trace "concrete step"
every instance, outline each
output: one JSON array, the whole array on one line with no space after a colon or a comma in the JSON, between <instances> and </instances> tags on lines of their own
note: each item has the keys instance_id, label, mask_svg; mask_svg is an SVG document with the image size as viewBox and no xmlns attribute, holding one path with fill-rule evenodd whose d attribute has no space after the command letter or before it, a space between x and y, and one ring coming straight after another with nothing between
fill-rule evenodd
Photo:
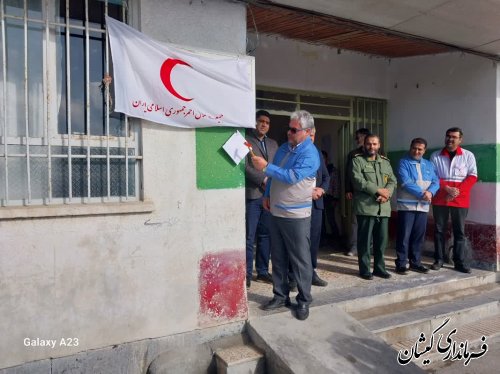
<instances>
[{"instance_id":1,"label":"concrete step","mask_svg":"<svg viewBox=\"0 0 500 374\"><path fill-rule=\"evenodd\" d=\"M398 374L423 373L422 369L412 362L403 367L396 362L397 353L379 337L371 332L349 315L334 305L330 304L311 308L309 318L305 321L300 321L295 318L293 308L288 311L251 319L248 323L247 331L253 343L265 352L267 374L292 374L315 373L327 374L331 373L354 374L366 373L377 374Z\"/></svg>"},{"instance_id":2,"label":"concrete step","mask_svg":"<svg viewBox=\"0 0 500 374\"><path fill-rule=\"evenodd\" d=\"M265 374L265 356L259 349L252 345L244 344L246 345L239 345L215 351L215 355L217 370L217 374Z\"/></svg>"},{"instance_id":3,"label":"concrete step","mask_svg":"<svg viewBox=\"0 0 500 374\"><path fill-rule=\"evenodd\" d=\"M459 293L471 288L479 287L493 284L499 281L500 273L478 270L473 270L473 274L461 274L447 269L446 271L434 272L413 277L393 279L387 281L361 290L363 294L355 295L338 303L339 307L351 314L364 311L371 315L375 308L389 306L394 307L396 304L413 300L420 302L423 300L431 299L438 294L446 295L455 292ZM364 318L361 312L357 317Z\"/></svg>"},{"instance_id":4,"label":"concrete step","mask_svg":"<svg viewBox=\"0 0 500 374\"><path fill-rule=\"evenodd\" d=\"M495 284L493 288L489 286L487 290L474 289L477 293L442 302L439 294L435 295L437 302L420 307L414 307L414 302L401 303L397 305L386 307L387 313L381 314L379 308L373 316L359 320L368 329L381 337L390 344L400 341L417 338L422 333L429 334L443 322L447 317L451 317L455 327L496 315L500 314L500 286Z\"/></svg>"},{"instance_id":5,"label":"concrete step","mask_svg":"<svg viewBox=\"0 0 500 374\"><path fill-rule=\"evenodd\" d=\"M270 314L258 314L249 320L247 327L247 333L254 344L265 352L267 374L316 373L398 373L423 372L422 368L412 361L403 366L397 362L398 351L389 345L379 336L368 329L351 315L356 315L365 320L375 316L379 317L386 313L398 312L403 315L407 313L406 309L398 304L406 303L410 310L420 310L432 307L434 302L444 303L477 296L478 292L483 296L488 292L493 292L490 297L497 300L496 306L490 306L494 311L498 306L497 283L500 274L474 269L472 274L463 274L447 268L427 274L412 274L406 277L397 276L387 280L377 280L363 283L362 287L346 287L315 294L309 317L306 321L299 321L294 317L294 307L285 312L281 310ZM404 342L408 339L412 339L410 345L419 339L420 330L414 337L394 340L394 344ZM481 312L483 317L491 312ZM440 315L438 310L432 317Z\"/></svg>"},{"instance_id":6,"label":"concrete step","mask_svg":"<svg viewBox=\"0 0 500 374\"><path fill-rule=\"evenodd\" d=\"M365 300L358 300L347 308L353 310L350 314L371 331L380 337L394 348L403 362L405 358L428 372L434 372L451 365L458 360L464 365L478 365L477 361L487 353L487 343L494 344L500 339L500 286L497 273L476 274L459 277L408 289L403 288L390 293L381 293ZM464 356L465 349L475 354L473 363ZM448 351L440 353L437 348L438 344L441 348L450 347ZM458 355L460 348L462 353Z\"/></svg>"},{"instance_id":7,"label":"concrete step","mask_svg":"<svg viewBox=\"0 0 500 374\"><path fill-rule=\"evenodd\" d=\"M410 298L404 301L382 306L374 307L368 309L352 312L351 315L358 320L362 320L379 316L421 308L426 306L454 300L467 297L472 296L495 289L500 286L496 283L489 283L479 286L453 290L446 290L446 292L439 293L418 298ZM439 289L437 286L434 291Z\"/></svg>"}]
</instances>

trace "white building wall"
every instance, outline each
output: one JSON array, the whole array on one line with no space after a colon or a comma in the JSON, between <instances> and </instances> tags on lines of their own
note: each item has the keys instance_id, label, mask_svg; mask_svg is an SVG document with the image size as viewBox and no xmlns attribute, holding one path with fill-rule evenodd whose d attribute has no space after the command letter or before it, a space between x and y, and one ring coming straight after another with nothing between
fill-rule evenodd
<instances>
[{"instance_id":1,"label":"white building wall","mask_svg":"<svg viewBox=\"0 0 500 374\"><path fill-rule=\"evenodd\" d=\"M388 150L407 150L411 139L418 136L426 138L428 142L428 148L438 148L444 146L445 130L456 125L464 130L463 148L467 148L467 144L496 145L497 133L497 65L490 60L477 56L460 53L451 53L432 56L424 56L392 60L389 70L388 124ZM472 189L471 204L468 220L485 224L496 224L496 218L496 197L496 183L487 182L478 184Z\"/></svg>"},{"instance_id":2,"label":"white building wall","mask_svg":"<svg viewBox=\"0 0 500 374\"><path fill-rule=\"evenodd\" d=\"M318 46L273 36L260 35L257 47L253 53L256 59L256 80L258 85L303 90L314 92L381 98L387 98L387 75L389 64L389 60L381 58L374 58L357 53L342 50L339 54L337 49L322 46ZM249 35L250 40L256 41L255 35Z\"/></svg>"},{"instance_id":3,"label":"white building wall","mask_svg":"<svg viewBox=\"0 0 500 374\"><path fill-rule=\"evenodd\" d=\"M464 143L483 144L493 143L492 134L497 134L496 128L497 66L490 60L469 54L455 53L395 59L377 58L343 50L339 54L337 49L309 44L273 36L261 35L257 49L253 53L256 59L256 80L259 85L327 93L388 99L388 150L401 150L407 148L407 140L417 136L426 136L429 142L429 147L437 147L443 145L445 129L452 126L462 127L465 132ZM252 34L250 38L253 42L257 38Z\"/></svg>"},{"instance_id":4,"label":"white building wall","mask_svg":"<svg viewBox=\"0 0 500 374\"><path fill-rule=\"evenodd\" d=\"M496 133L496 65L490 60L472 55L460 53L452 53L430 56L424 56L392 60L389 69L388 140L390 150L407 149L409 140L417 136L423 136L428 140L430 148L443 146L445 130L455 125L464 129L464 144L486 144L495 142L492 134Z\"/></svg>"},{"instance_id":5,"label":"white building wall","mask_svg":"<svg viewBox=\"0 0 500 374\"><path fill-rule=\"evenodd\" d=\"M497 63L496 68L496 144L500 143L500 130L499 132L500 126L500 67Z\"/></svg>"},{"instance_id":6,"label":"white building wall","mask_svg":"<svg viewBox=\"0 0 500 374\"><path fill-rule=\"evenodd\" d=\"M497 63L496 76L496 133L496 144L500 144L500 67ZM496 226L499 227L500 225L500 208L496 210ZM500 183L496 183L496 196L500 196ZM498 266L500 269L500 252L498 255ZM496 165L496 171L500 168L499 164Z\"/></svg>"},{"instance_id":7,"label":"white building wall","mask_svg":"<svg viewBox=\"0 0 500 374\"><path fill-rule=\"evenodd\" d=\"M199 322L199 262L204 254L238 250L244 253L245 244L244 205L244 188L217 190L198 190L196 183L195 130L175 129L150 123L143 123L144 189L145 199L154 202L155 211L150 214L84 216L0 221L0 339L0 368L45 358L64 356L91 349L137 340L171 335L226 321ZM230 1L145 0L131 3L132 25L162 41L235 53L244 53L246 32L245 5ZM57 344L55 348L24 346L24 338L37 339L78 338L78 347L68 347Z\"/></svg>"}]
</instances>

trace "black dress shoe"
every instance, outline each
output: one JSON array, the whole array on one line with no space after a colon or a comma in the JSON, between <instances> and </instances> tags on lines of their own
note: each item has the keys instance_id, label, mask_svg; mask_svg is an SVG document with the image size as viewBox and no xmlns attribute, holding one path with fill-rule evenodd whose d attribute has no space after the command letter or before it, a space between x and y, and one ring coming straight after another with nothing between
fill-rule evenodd
<instances>
[{"instance_id":1,"label":"black dress shoe","mask_svg":"<svg viewBox=\"0 0 500 374\"><path fill-rule=\"evenodd\" d=\"M435 262L431 267L432 270L439 270L442 266L443 265L442 262Z\"/></svg>"},{"instance_id":2,"label":"black dress shoe","mask_svg":"<svg viewBox=\"0 0 500 374\"><path fill-rule=\"evenodd\" d=\"M396 266L395 272L402 275L407 275L407 271L406 267L400 267Z\"/></svg>"},{"instance_id":3,"label":"black dress shoe","mask_svg":"<svg viewBox=\"0 0 500 374\"><path fill-rule=\"evenodd\" d=\"M370 273L366 274L360 274L360 277L363 279L367 280L371 280L373 279L373 275Z\"/></svg>"},{"instance_id":4,"label":"black dress shoe","mask_svg":"<svg viewBox=\"0 0 500 374\"><path fill-rule=\"evenodd\" d=\"M324 287L328 285L328 282L320 278L316 272L317 271L313 271L312 284L312 285L322 287Z\"/></svg>"},{"instance_id":5,"label":"black dress shoe","mask_svg":"<svg viewBox=\"0 0 500 374\"><path fill-rule=\"evenodd\" d=\"M417 272L422 273L428 273L429 271L430 270L426 267L422 265L410 265L410 269Z\"/></svg>"},{"instance_id":6,"label":"black dress shoe","mask_svg":"<svg viewBox=\"0 0 500 374\"><path fill-rule=\"evenodd\" d=\"M458 265L454 267L455 270L463 273L471 273L471 269L469 267L461 266L463 265Z\"/></svg>"},{"instance_id":7,"label":"black dress shoe","mask_svg":"<svg viewBox=\"0 0 500 374\"><path fill-rule=\"evenodd\" d=\"M296 312L296 318L299 320L304 320L308 318L309 314L309 306L305 304L298 304L298 306Z\"/></svg>"},{"instance_id":8,"label":"black dress shoe","mask_svg":"<svg viewBox=\"0 0 500 374\"><path fill-rule=\"evenodd\" d=\"M279 299L275 297L273 299L266 304L262 306L263 311L264 310L272 310L277 309L283 307L283 306L288 307L291 305L290 299L289 298L283 299Z\"/></svg>"},{"instance_id":9,"label":"black dress shoe","mask_svg":"<svg viewBox=\"0 0 500 374\"><path fill-rule=\"evenodd\" d=\"M267 273L262 273L264 274L258 274L256 278L256 281L259 282L268 283L272 284L273 282L273 280L271 274Z\"/></svg>"},{"instance_id":10,"label":"black dress shoe","mask_svg":"<svg viewBox=\"0 0 500 374\"><path fill-rule=\"evenodd\" d=\"M373 272L373 275L381 278L387 279L391 278L391 274L387 272Z\"/></svg>"},{"instance_id":11,"label":"black dress shoe","mask_svg":"<svg viewBox=\"0 0 500 374\"><path fill-rule=\"evenodd\" d=\"M246 278L246 288L250 288L251 284L251 278Z\"/></svg>"}]
</instances>

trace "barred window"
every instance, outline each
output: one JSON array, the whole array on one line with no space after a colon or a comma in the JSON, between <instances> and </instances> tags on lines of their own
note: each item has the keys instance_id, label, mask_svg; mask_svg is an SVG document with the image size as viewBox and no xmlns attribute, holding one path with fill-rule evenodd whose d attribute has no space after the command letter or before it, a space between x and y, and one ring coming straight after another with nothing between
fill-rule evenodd
<instances>
[{"instance_id":1,"label":"barred window","mask_svg":"<svg viewBox=\"0 0 500 374\"><path fill-rule=\"evenodd\" d=\"M0 204L4 206L139 200L141 156L139 127L122 114L113 112L112 64L104 20L105 14L125 22L127 17L126 1L120 0L0 0L1 37L0 105Z\"/></svg>"}]
</instances>

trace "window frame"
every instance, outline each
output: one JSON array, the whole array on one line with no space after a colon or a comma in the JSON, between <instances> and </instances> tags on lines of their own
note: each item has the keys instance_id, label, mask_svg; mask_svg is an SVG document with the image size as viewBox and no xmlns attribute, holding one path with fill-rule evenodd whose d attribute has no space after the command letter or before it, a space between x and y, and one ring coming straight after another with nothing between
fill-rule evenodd
<instances>
[{"instance_id":1,"label":"window frame","mask_svg":"<svg viewBox=\"0 0 500 374\"><path fill-rule=\"evenodd\" d=\"M89 0L85 0L85 18L83 26L75 24L69 16L70 2L79 0L60 0L66 4L65 23L56 22L57 4L41 0L41 19L28 17L28 0L23 1L23 17L5 13L5 0L0 0L0 10L2 57L1 81L3 97L0 104L3 110L0 116L2 131L0 137L0 162L4 162L3 196L0 196L0 220L2 209L10 207L31 207L64 204L112 203L139 202L143 199L142 172L142 134L139 120L132 120L124 115L121 124L124 128L122 136L110 135L110 86L104 84L105 105L105 135L90 135L90 99L89 42L91 33L100 33L104 35L105 73L110 71L110 57L109 38L106 30L89 26ZM60 134L58 130L58 116L57 95L50 96L49 92L57 92L57 36L61 29L65 31L65 66L70 67L70 35L73 30L81 30L85 39L85 60L83 64L85 71L85 126L86 134L72 134L71 123L71 84L70 69L65 69L66 79L66 106L67 134ZM23 21L24 33L24 84L25 132L24 136L9 136L6 110L7 104L6 19L15 19ZM27 109L29 105L27 47L28 23L42 24L43 104L43 127L42 136L29 136L29 118ZM9 198L9 159L21 159L26 161L26 185L27 197L16 200ZM32 198L32 188L30 161L39 158L47 158L47 195L40 198ZM63 158L68 166L67 186L67 197L52 197L52 159ZM106 194L98 197L92 196L91 181L91 160L106 159ZM124 160L125 166L125 194L115 196L111 194L111 161L118 159ZM81 182L86 184L86 196L73 196L72 179L73 162L78 159L86 160L85 179ZM129 168L134 167L133 195L129 195ZM29 146L46 146L45 153L32 153ZM24 146L25 152L17 153L9 152L9 146ZM53 147L66 147L68 153L52 154ZM127 18L127 3L123 1L122 10L123 19ZM86 149L86 154L76 154L72 152L77 147ZM105 149L105 155L91 153L96 148ZM104 4L104 14L108 14L108 0L102 0ZM115 150L124 150L124 154L110 154Z\"/></svg>"}]
</instances>

